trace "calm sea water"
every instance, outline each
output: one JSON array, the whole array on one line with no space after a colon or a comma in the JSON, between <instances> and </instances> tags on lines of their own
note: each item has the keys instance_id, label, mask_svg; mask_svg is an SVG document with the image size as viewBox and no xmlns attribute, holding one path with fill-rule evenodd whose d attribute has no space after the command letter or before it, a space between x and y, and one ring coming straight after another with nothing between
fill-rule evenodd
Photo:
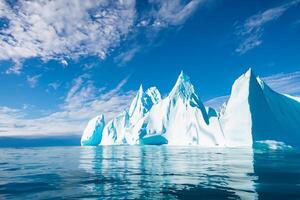
<instances>
[{"instance_id":1,"label":"calm sea water","mask_svg":"<svg viewBox=\"0 0 300 200\"><path fill-rule=\"evenodd\" d=\"M248 149L219 149L215 148L207 149L196 147L143 146L113 146L109 147L59 147L37 148L0 148L0 199L75 199L79 198L88 199L273 199L300 199L300 151L263 151Z\"/></svg>"}]
</instances>

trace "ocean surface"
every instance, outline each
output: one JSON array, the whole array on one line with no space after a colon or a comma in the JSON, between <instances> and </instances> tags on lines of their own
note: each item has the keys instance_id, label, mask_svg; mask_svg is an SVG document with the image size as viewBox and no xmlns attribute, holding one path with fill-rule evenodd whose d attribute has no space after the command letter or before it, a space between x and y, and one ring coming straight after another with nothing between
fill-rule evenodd
<instances>
[{"instance_id":1,"label":"ocean surface","mask_svg":"<svg viewBox=\"0 0 300 200\"><path fill-rule=\"evenodd\" d=\"M295 150L281 151L242 149L202 148L194 147L146 146L109 146L105 147L66 147L0 148L0 200L13 199L88 199L273 199L300 199L300 152Z\"/></svg>"}]
</instances>

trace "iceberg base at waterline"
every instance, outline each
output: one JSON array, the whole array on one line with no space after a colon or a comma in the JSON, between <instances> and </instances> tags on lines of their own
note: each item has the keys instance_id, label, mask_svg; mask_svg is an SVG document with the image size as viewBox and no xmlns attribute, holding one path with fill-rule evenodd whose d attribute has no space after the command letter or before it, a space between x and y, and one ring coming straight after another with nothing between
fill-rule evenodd
<instances>
[{"instance_id":1,"label":"iceberg base at waterline","mask_svg":"<svg viewBox=\"0 0 300 200\"><path fill-rule=\"evenodd\" d=\"M271 140L266 140L264 141L257 141L253 144L253 148L263 150L291 150L293 147L289 145L287 145L283 142Z\"/></svg>"},{"instance_id":2,"label":"iceberg base at waterline","mask_svg":"<svg viewBox=\"0 0 300 200\"><path fill-rule=\"evenodd\" d=\"M102 134L105 124L103 115L101 115L95 117L89 121L87 126L81 138L81 145L84 146L95 146L99 144L101 142L102 138Z\"/></svg>"},{"instance_id":3,"label":"iceberg base at waterline","mask_svg":"<svg viewBox=\"0 0 300 200\"><path fill-rule=\"evenodd\" d=\"M124 111L113 119L106 123L104 121L104 116L94 118L88 124L82 137L81 143L83 146L112 145L195 145L205 147L252 147L256 146L269 148L294 147L300 147L300 101L295 97L278 93L273 90L250 69L235 81L232 87L230 98L224 105L219 113L211 107L205 107L198 95L188 76L181 72L171 92L164 98L162 98L157 88L153 87L144 91L142 85L139 89L129 108Z\"/></svg>"}]
</instances>

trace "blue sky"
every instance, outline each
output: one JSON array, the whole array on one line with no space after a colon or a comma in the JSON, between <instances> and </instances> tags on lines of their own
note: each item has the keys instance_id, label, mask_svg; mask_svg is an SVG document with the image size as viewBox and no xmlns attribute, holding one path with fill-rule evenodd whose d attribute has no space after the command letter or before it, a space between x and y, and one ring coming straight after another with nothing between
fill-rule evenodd
<instances>
[{"instance_id":1,"label":"blue sky","mask_svg":"<svg viewBox=\"0 0 300 200\"><path fill-rule=\"evenodd\" d=\"M227 0L179 0L117 1L75 0L70 2L62 0L46 1L32 1L0 0L0 136L50 136L80 134L89 119L103 112L108 120L127 107L141 82L144 87L157 86L165 96L171 89L181 70L189 75L201 99L209 105L219 105L230 92L233 81L250 67L270 84L275 90L293 95L300 95L300 0L245 0L241 1Z\"/></svg>"}]
</instances>

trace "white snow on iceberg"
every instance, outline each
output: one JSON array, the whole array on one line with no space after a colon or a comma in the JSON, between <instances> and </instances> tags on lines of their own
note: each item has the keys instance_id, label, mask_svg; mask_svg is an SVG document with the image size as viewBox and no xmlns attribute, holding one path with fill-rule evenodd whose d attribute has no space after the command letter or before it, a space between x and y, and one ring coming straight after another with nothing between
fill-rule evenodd
<instances>
[{"instance_id":1,"label":"white snow on iceberg","mask_svg":"<svg viewBox=\"0 0 300 200\"><path fill-rule=\"evenodd\" d=\"M158 90L154 87L144 91L142 85L139 89L129 108L106 124L104 128L104 121L97 126L94 118L90 121L82 137L82 145L105 145L128 144L128 145L143 144L162 145L160 144L177 145L196 145L210 147L220 146L223 147L237 147L241 146L248 147L252 147L256 141L279 141L292 146L300 146L300 103L299 98L293 97L275 92L265 83L259 78L255 76L251 69L234 82L229 100L218 114L214 109L204 106L195 91L189 77L182 72L179 76L174 86L169 95L162 99Z\"/></svg>"},{"instance_id":2,"label":"white snow on iceberg","mask_svg":"<svg viewBox=\"0 0 300 200\"><path fill-rule=\"evenodd\" d=\"M130 123L132 124L136 124L140 119L144 117L146 113L150 110L153 105L157 103L161 100L161 96L159 91L154 87L149 88L145 93L143 90L143 89L142 85L141 85L137 94L133 100L131 104L129 109Z\"/></svg>"},{"instance_id":3,"label":"white snow on iceberg","mask_svg":"<svg viewBox=\"0 0 300 200\"><path fill-rule=\"evenodd\" d=\"M162 144L179 145L190 145L213 146L222 146L225 144L223 136L216 113L214 111L209 114L196 94L193 86L190 81L189 77L181 73L174 87L168 96L152 107L152 108L143 120L143 123L139 131L139 135L141 139L141 143L146 143L147 145L153 136L155 144L159 143L158 138L160 138Z\"/></svg>"},{"instance_id":4,"label":"white snow on iceberg","mask_svg":"<svg viewBox=\"0 0 300 200\"><path fill-rule=\"evenodd\" d=\"M85 129L81 139L81 145L84 146L95 146L99 144L102 138L102 133L105 125L104 116L102 115L95 117L89 121L87 126Z\"/></svg>"},{"instance_id":5,"label":"white snow on iceberg","mask_svg":"<svg viewBox=\"0 0 300 200\"><path fill-rule=\"evenodd\" d=\"M233 86L230 98L220 118L220 123L225 136L227 146L253 146L253 141L270 140L280 141L293 146L300 146L300 103L293 98L275 92L265 83L259 78L255 76L251 69L246 72L246 73L236 80Z\"/></svg>"},{"instance_id":6,"label":"white snow on iceberg","mask_svg":"<svg viewBox=\"0 0 300 200\"><path fill-rule=\"evenodd\" d=\"M144 91L141 85L137 94L134 98L130 106L128 111L125 111L118 116L113 119L109 122L108 122L103 131L102 138L100 144L103 145L126 144L135 144L139 142L138 139L139 138L138 133L134 131L134 125L138 124L138 123L147 113L151 109L153 105L159 102L161 98L159 91L154 87L149 88L148 90Z\"/></svg>"}]
</instances>

